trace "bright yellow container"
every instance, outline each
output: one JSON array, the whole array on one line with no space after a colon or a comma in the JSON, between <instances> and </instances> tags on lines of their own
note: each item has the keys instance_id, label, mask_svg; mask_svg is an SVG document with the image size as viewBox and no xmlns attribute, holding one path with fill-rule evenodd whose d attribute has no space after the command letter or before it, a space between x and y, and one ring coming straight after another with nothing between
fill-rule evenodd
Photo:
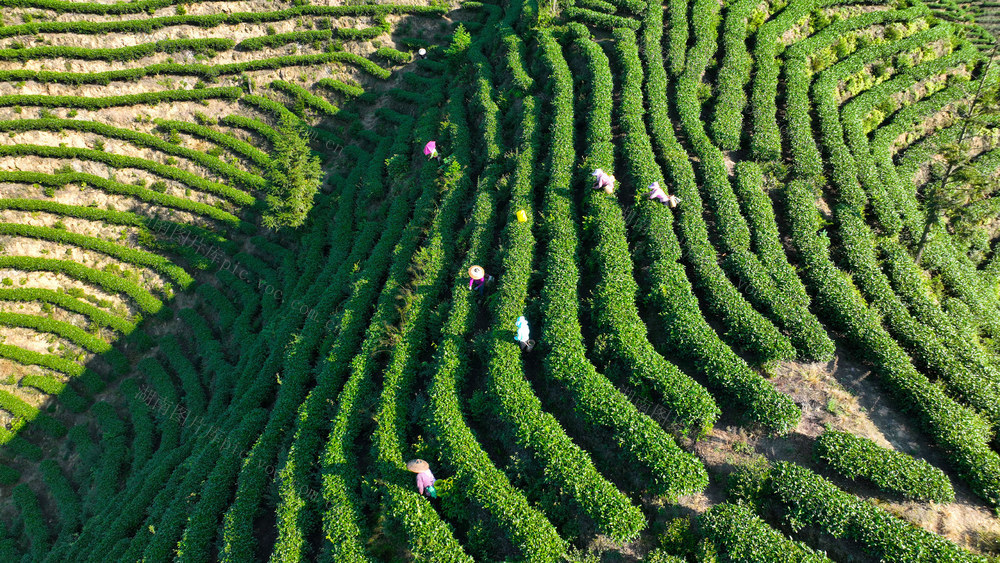
<instances>
[{"instance_id":1,"label":"bright yellow container","mask_svg":"<svg viewBox=\"0 0 1000 563\"><path fill-rule=\"evenodd\" d=\"M527 215L525 211L523 210L517 210L516 214L518 221L523 223L527 221Z\"/></svg>"}]
</instances>

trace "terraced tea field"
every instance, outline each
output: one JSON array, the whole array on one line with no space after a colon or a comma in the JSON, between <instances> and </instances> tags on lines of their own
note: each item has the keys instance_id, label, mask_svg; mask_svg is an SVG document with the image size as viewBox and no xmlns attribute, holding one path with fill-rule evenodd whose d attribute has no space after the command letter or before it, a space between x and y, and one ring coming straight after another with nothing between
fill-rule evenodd
<instances>
[{"instance_id":1,"label":"terraced tea field","mask_svg":"<svg viewBox=\"0 0 1000 563\"><path fill-rule=\"evenodd\" d=\"M632 0L359 3L135 0L123 3L44 0L0 1L0 561L84 561L987 561L1000 553L1000 284L996 61L986 5L838 0L670 0L664 4ZM426 459L437 478L435 499L419 493L405 462ZM536 348L524 352L515 339L517 317L526 316ZM472 264L494 276L482 292L469 290ZM612 193L591 189L596 168L615 176ZM680 201L668 205L650 197L653 182Z\"/></svg>"}]
</instances>

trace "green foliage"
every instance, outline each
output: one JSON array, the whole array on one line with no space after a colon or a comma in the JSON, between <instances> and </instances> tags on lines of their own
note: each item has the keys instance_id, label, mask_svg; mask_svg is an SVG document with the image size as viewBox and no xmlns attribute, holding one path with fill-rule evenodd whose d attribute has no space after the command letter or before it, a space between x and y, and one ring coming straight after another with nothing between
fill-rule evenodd
<instances>
[{"instance_id":1,"label":"green foliage","mask_svg":"<svg viewBox=\"0 0 1000 563\"><path fill-rule=\"evenodd\" d=\"M22 483L14 487L12 491L12 497L15 505L19 511L24 525L24 532L30 542L30 554L33 559L40 560L44 558L50 544L51 534L38 502L37 496L26 484Z\"/></svg>"},{"instance_id":2,"label":"green foliage","mask_svg":"<svg viewBox=\"0 0 1000 563\"><path fill-rule=\"evenodd\" d=\"M803 543L791 540L773 528L744 505L734 504L720 504L713 507L699 517L702 534L717 547L719 553L729 560L751 563L803 562L816 563L826 563L832 561L822 553L818 553Z\"/></svg>"},{"instance_id":3,"label":"green foliage","mask_svg":"<svg viewBox=\"0 0 1000 563\"><path fill-rule=\"evenodd\" d=\"M76 233L61 229L12 223L0 223L0 235L19 236L51 241L99 251L127 263L147 267L162 273L177 283L180 287L185 288L193 282L193 278L180 267L175 265L168 260L157 254L130 248L105 240Z\"/></svg>"},{"instance_id":4,"label":"green foliage","mask_svg":"<svg viewBox=\"0 0 1000 563\"><path fill-rule=\"evenodd\" d=\"M190 51L194 53L211 53L233 49L234 41L227 38L204 38L202 39L182 39L166 40L115 49L99 49L64 46L45 46L17 49L0 49L0 60L7 60L23 62L30 60L60 58L87 60L98 60L112 62L122 62L136 60L157 53L174 53L184 51Z\"/></svg>"},{"instance_id":5,"label":"green foliage","mask_svg":"<svg viewBox=\"0 0 1000 563\"><path fill-rule=\"evenodd\" d=\"M594 426L609 428L616 442L624 447L628 456L652 472L651 490L671 496L699 490L707 485L707 474L701 462L678 447L672 438L647 416L639 411L605 378L598 373L584 353L578 317L577 285L579 280L579 267L577 263L578 241L574 226L569 219L572 215L569 195L570 167L574 159L572 136L573 95L571 74L557 43L548 33L540 35L542 60L552 75L554 124L549 163L550 171L543 211L550 218L546 227L548 235L547 252L544 260L545 284L541 293L541 310L545 319L542 330L548 351L544 361L547 371L569 387L579 413Z\"/></svg>"},{"instance_id":6,"label":"green foliage","mask_svg":"<svg viewBox=\"0 0 1000 563\"><path fill-rule=\"evenodd\" d=\"M57 131L68 130L97 133L104 136L128 141L136 145L156 149L169 154L189 159L219 174L235 179L247 187L263 189L264 185L263 179L205 153L172 144L156 136L141 132L115 127L92 121L60 119L0 121L0 131L29 131L38 130ZM89 149L20 144L4 148L7 154L30 154L60 158L79 158L106 163L117 168L135 168L147 170L161 177L176 180L193 188L222 196L236 204L243 205L254 204L255 198L243 191L171 166L144 159ZM61 177L75 177L71 169L59 172ZM148 191L138 186L137 191ZM102 183L108 184L104 178Z\"/></svg>"},{"instance_id":7,"label":"green foliage","mask_svg":"<svg viewBox=\"0 0 1000 563\"><path fill-rule=\"evenodd\" d=\"M324 87L334 91L339 92L347 96L354 97L361 96L365 91L361 86L355 83L351 84L338 80L325 78L317 81L316 85Z\"/></svg>"},{"instance_id":8,"label":"green foliage","mask_svg":"<svg viewBox=\"0 0 1000 563\"><path fill-rule=\"evenodd\" d=\"M670 339L667 344L670 351L690 360L714 389L721 390L725 397L743 409L748 419L779 431L794 426L800 414L790 400L778 392L725 344L705 320L683 264L679 262L683 252L672 227L673 215L661 205L647 201L637 204L639 221L636 231L640 236L637 254L650 264L647 281L654 290L648 298ZM673 178L674 187L685 199L684 205L698 200L696 179L686 153L673 133L666 98L666 73L659 50L663 11L649 7L641 41L649 75L645 85L650 107L652 138L646 136L640 113L642 94L641 72L634 47L622 46L623 80L622 126L626 144L623 152L636 185L643 186L660 179L652 149L667 162L666 172ZM697 211L681 215L685 231L703 238L701 213ZM719 274L708 271L715 262L711 260L695 260L694 264L720 281ZM766 347L758 344L757 351Z\"/></svg>"},{"instance_id":9,"label":"green foliage","mask_svg":"<svg viewBox=\"0 0 1000 563\"><path fill-rule=\"evenodd\" d=\"M295 228L303 224L312 206L314 196L319 187L322 175L319 160L312 152L308 145L304 128L287 117L283 117L279 122L278 131L282 134L275 142L273 162L266 172L268 181L266 202L267 210L263 216L263 222L266 227L273 229L284 227Z\"/></svg>"},{"instance_id":10,"label":"green foliage","mask_svg":"<svg viewBox=\"0 0 1000 563\"><path fill-rule=\"evenodd\" d=\"M834 330L842 331L862 357L873 365L874 371L888 389L910 408L935 440L943 447L961 475L979 495L994 505L1000 503L1000 458L989 446L990 428L979 415L959 405L917 370L902 349L881 325L880 316L864 300L845 274L834 266L829 257L829 238L819 233L819 219L814 196L808 186L798 181L793 181L784 189L791 223L792 241L802 260L802 272L809 286L816 292L817 307Z\"/></svg>"},{"instance_id":11,"label":"green foliage","mask_svg":"<svg viewBox=\"0 0 1000 563\"><path fill-rule=\"evenodd\" d=\"M128 295L144 310L151 313L157 313L162 307L162 302L154 297L146 290L132 282L120 277L87 267L75 262L43 258L19 256L0 256L0 268L15 268L28 271L37 270L61 273L80 280L96 284L113 293L121 292Z\"/></svg>"},{"instance_id":12,"label":"green foliage","mask_svg":"<svg viewBox=\"0 0 1000 563\"><path fill-rule=\"evenodd\" d=\"M459 61L463 58L471 43L471 36L462 24L459 24L452 36L450 44L443 52L453 61Z\"/></svg>"},{"instance_id":13,"label":"green foliage","mask_svg":"<svg viewBox=\"0 0 1000 563\"><path fill-rule=\"evenodd\" d=\"M781 508L785 522L794 532L811 525L836 538L855 540L862 544L869 555L882 560L904 562L928 561L985 562L986 558L968 552L946 539L903 520L874 505L841 490L831 483L807 469L788 462L778 462L772 471L768 487L769 498Z\"/></svg>"},{"instance_id":14,"label":"green foliage","mask_svg":"<svg viewBox=\"0 0 1000 563\"><path fill-rule=\"evenodd\" d=\"M410 62L412 59L412 55L408 53L397 50L390 47L379 47L374 54L384 58L391 63L400 64L404 64ZM456 40L449 49L455 47L458 41ZM456 29L456 37L458 33ZM449 53L450 56L453 53Z\"/></svg>"},{"instance_id":15,"label":"green foliage","mask_svg":"<svg viewBox=\"0 0 1000 563\"><path fill-rule=\"evenodd\" d=\"M251 37L244 40L235 46L236 50L247 51L255 51L267 48L274 48L293 43L298 43L307 44L316 41L330 40L332 36L332 32L329 28L327 29L301 31L279 34L269 34L265 36Z\"/></svg>"},{"instance_id":16,"label":"green foliage","mask_svg":"<svg viewBox=\"0 0 1000 563\"><path fill-rule=\"evenodd\" d=\"M77 531L82 524L82 511L80 499L72 484L62 471L58 464L50 459L46 459L40 465L41 472L45 483L55 500L59 512L60 530L60 536L65 537Z\"/></svg>"},{"instance_id":17,"label":"green foliage","mask_svg":"<svg viewBox=\"0 0 1000 563\"><path fill-rule=\"evenodd\" d=\"M283 91L291 95L295 100L296 105L308 106L322 112L325 116L332 117L337 115L340 110L324 99L314 95L304 88L300 86L281 80L275 80L270 83L270 87ZM281 140L274 147L276 151L280 152ZM283 136L287 136L289 131L283 130L279 127ZM299 126L299 134L304 134L305 129Z\"/></svg>"},{"instance_id":18,"label":"green foliage","mask_svg":"<svg viewBox=\"0 0 1000 563\"><path fill-rule=\"evenodd\" d=\"M925 461L917 459L903 453L880 447L872 441L846 432L827 431L817 439L813 452L817 459L828 464L833 470L849 479L864 478L874 483L882 490L899 494L911 499L932 502L954 502L954 492L946 474Z\"/></svg>"}]
</instances>

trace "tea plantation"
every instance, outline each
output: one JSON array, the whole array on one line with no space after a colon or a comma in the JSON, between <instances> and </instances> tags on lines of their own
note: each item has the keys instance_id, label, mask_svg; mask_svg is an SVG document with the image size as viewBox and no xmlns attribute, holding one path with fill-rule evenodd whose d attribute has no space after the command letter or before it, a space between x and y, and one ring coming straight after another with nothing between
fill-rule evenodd
<instances>
[{"instance_id":1,"label":"tea plantation","mask_svg":"<svg viewBox=\"0 0 1000 563\"><path fill-rule=\"evenodd\" d=\"M1000 553L1000 326L1000 47L1000 4L909 0L515 0L454 2L447 0L135 0L129 1L0 0L0 561L656 561L799 561L988 562ZM426 459L437 478L434 498L419 493L406 462ZM524 316L534 348L518 346L516 319ZM468 277L474 264L493 277L480 291ZM593 189L598 168L615 178L607 190Z\"/></svg>"}]
</instances>

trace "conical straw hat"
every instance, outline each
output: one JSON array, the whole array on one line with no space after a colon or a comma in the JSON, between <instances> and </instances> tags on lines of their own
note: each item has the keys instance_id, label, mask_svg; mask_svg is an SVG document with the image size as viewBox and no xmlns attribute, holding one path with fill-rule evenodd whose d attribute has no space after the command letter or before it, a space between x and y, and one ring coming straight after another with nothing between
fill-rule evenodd
<instances>
[{"instance_id":1,"label":"conical straw hat","mask_svg":"<svg viewBox=\"0 0 1000 563\"><path fill-rule=\"evenodd\" d=\"M412 472L416 473L420 473L429 469L429 463L421 459L415 459L407 462L407 469Z\"/></svg>"},{"instance_id":2,"label":"conical straw hat","mask_svg":"<svg viewBox=\"0 0 1000 563\"><path fill-rule=\"evenodd\" d=\"M468 272L471 278L477 280L484 278L485 273L483 268L477 265L471 266Z\"/></svg>"}]
</instances>

